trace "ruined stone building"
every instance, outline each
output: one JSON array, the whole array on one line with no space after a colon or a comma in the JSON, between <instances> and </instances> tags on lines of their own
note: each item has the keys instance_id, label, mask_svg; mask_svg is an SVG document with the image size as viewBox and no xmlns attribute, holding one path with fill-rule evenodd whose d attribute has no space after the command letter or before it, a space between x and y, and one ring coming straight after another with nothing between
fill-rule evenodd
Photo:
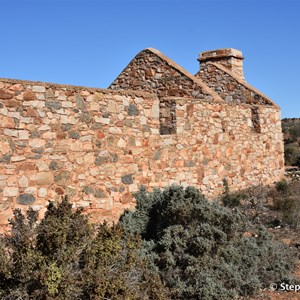
<instances>
[{"instance_id":1,"label":"ruined stone building","mask_svg":"<svg viewBox=\"0 0 300 300\"><path fill-rule=\"evenodd\" d=\"M43 214L48 200L59 200L62 195L69 195L75 206L82 206L98 221L116 219L125 208L131 208L135 205L132 195L142 185L152 188L165 186L174 183L197 186L205 195L211 198L221 193L223 188L222 181L225 177L233 190L259 184L270 184L282 178L284 165L280 110L270 99L246 83L243 73L243 57L240 51L233 49L223 49L201 53L199 57L200 70L196 75L192 75L155 49L146 49L139 53L107 89L100 89L7 79L0 79L0 224L4 227L14 208L26 209L29 205Z\"/></svg>"}]
</instances>

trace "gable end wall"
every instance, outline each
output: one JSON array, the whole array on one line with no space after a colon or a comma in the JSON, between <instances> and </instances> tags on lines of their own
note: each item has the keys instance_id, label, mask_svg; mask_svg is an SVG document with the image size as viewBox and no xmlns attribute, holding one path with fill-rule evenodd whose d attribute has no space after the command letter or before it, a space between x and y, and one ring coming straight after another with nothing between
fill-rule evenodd
<instances>
[{"instance_id":1,"label":"gable end wall","mask_svg":"<svg viewBox=\"0 0 300 300\"><path fill-rule=\"evenodd\" d=\"M234 74L230 74L230 71L224 71L223 69L224 67L218 64L209 62L208 63L202 62L200 68L200 70L195 76L200 79L219 95L226 102L239 104L242 103L253 105L267 105L276 106L273 102L265 97L241 79L237 80L234 76Z\"/></svg>"},{"instance_id":2,"label":"gable end wall","mask_svg":"<svg viewBox=\"0 0 300 300\"><path fill-rule=\"evenodd\" d=\"M213 96L196 82L181 72L156 54L149 50L144 50L137 55L121 73L114 82L110 85L109 89L117 90L124 89L130 89L151 92L158 95L160 97L185 97L208 100L212 100Z\"/></svg>"}]
</instances>

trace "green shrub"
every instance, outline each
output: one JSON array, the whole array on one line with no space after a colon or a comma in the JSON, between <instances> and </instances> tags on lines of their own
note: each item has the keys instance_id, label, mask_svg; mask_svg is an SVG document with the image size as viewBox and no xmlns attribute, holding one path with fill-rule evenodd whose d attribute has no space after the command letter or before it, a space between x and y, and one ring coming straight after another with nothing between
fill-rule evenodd
<instances>
[{"instance_id":1,"label":"green shrub","mask_svg":"<svg viewBox=\"0 0 300 300\"><path fill-rule=\"evenodd\" d=\"M229 207L231 208L236 207L241 205L241 200L245 198L245 195L241 192L230 192L230 191L227 179L223 179L223 189L224 189L223 193L221 197L221 200L224 206Z\"/></svg>"},{"instance_id":2,"label":"green shrub","mask_svg":"<svg viewBox=\"0 0 300 300\"><path fill-rule=\"evenodd\" d=\"M260 288L267 286L272 282L284 280L288 275L292 267L291 258L284 246L273 241L264 228L259 228L257 237L249 237L243 236L246 230L243 218L237 209L229 209L214 202L210 204L196 188L189 187L185 188L176 186L172 186L162 191L156 190L150 193L143 187L135 196L137 202L135 211L124 213L120 220L127 232L133 234L140 234L143 240L144 254L153 262L153 267L158 269L165 284L171 291L171 299L232 299L239 295L252 295Z\"/></svg>"},{"instance_id":3,"label":"green shrub","mask_svg":"<svg viewBox=\"0 0 300 300\"><path fill-rule=\"evenodd\" d=\"M4 300L27 299L43 300L48 299L109 299L166 299L167 297L159 276L148 268L148 260L142 260L139 255L140 243L139 239L129 235L125 235L120 226L103 224L96 228L89 224L88 217L82 214L82 209L73 209L66 197L59 204L50 203L45 216L39 224L37 220L37 213L30 208L25 217L18 209L14 213L14 217L11 221L12 228L11 233L4 237L0 238L0 298Z\"/></svg>"},{"instance_id":4,"label":"green shrub","mask_svg":"<svg viewBox=\"0 0 300 300\"><path fill-rule=\"evenodd\" d=\"M287 182L285 179L276 183L275 189L270 192L270 196L273 198L274 208L282 212L283 219L287 224L291 225L294 229L300 228L300 181L295 181Z\"/></svg>"}]
</instances>

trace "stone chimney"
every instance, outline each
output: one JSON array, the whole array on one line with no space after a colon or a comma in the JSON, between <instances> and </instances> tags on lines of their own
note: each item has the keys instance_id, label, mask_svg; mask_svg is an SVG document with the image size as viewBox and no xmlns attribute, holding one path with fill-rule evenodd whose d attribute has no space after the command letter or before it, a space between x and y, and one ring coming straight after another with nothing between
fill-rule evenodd
<instances>
[{"instance_id":1,"label":"stone chimney","mask_svg":"<svg viewBox=\"0 0 300 300\"><path fill-rule=\"evenodd\" d=\"M215 62L221 64L229 70L240 77L240 78L244 80L243 69L243 61L244 57L242 56L242 52L236 49L230 48L224 48L226 49L222 49L207 51L199 53L199 57L198 60L200 63L200 67L201 69L201 64L205 64L207 62Z\"/></svg>"}]
</instances>

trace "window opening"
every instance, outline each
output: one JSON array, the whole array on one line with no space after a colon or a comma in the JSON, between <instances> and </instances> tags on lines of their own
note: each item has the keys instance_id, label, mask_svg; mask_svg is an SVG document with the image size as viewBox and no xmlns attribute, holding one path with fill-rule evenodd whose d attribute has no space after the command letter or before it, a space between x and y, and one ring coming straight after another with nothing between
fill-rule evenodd
<instances>
[{"instance_id":1,"label":"window opening","mask_svg":"<svg viewBox=\"0 0 300 300\"><path fill-rule=\"evenodd\" d=\"M160 135L176 134L176 104L175 100L162 100L164 101L160 101L160 110L159 114L160 128Z\"/></svg>"}]
</instances>

